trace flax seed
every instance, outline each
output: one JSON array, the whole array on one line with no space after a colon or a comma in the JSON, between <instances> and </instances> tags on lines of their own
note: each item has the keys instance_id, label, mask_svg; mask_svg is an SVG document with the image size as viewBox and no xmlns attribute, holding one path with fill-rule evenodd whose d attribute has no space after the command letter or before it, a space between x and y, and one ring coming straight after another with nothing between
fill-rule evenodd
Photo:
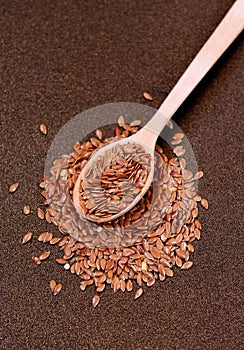
<instances>
[{"instance_id":1,"label":"flax seed","mask_svg":"<svg viewBox=\"0 0 244 350\"><path fill-rule=\"evenodd\" d=\"M168 158L164 152L163 148L157 145L155 156L155 170L156 184L131 211L112 221L94 226L78 217L72 201L72 193L79 174L97 148L102 146L109 142L129 136L138 131L140 123L139 119L131 123L126 123L123 117L119 117L119 127L115 128L114 137L106 138L100 129L95 130L96 137L92 137L88 142L76 142L72 155L63 157L54 161L50 178L45 177L40 186L43 190L44 204L49 206L44 216L47 222L56 225L64 237L55 237L49 232L43 232L39 235L38 240L45 243L56 244L63 253L62 258L56 258L57 262L65 269L81 278L80 288L83 292L88 286L95 285L95 290L101 293L108 283L115 292L122 291L132 291L134 282L136 288L135 299L143 293L142 286L144 282L149 287L154 285L157 279L164 281L167 276L172 277L176 268L187 269L193 264L189 260L191 254L194 250L193 241L200 238L201 232L201 224L197 218L199 202L203 199L196 193L195 183L202 175L201 171L194 175L187 168L186 160L182 158ZM87 201L87 210L93 215L97 214L104 215L104 204L101 198L103 196L102 189L107 186L107 190L116 211L120 197L125 193L125 203L129 203L137 192L128 194L128 186L118 188L118 176L123 180L131 170L130 166L135 167L134 179L140 176L139 168L131 163L136 152L129 144L126 156L119 154L114 168L108 168L102 178L102 185L98 182L94 191L90 197L91 184L87 183L87 190L83 194ZM180 144L184 136L181 132L173 135L172 144L179 148L177 154L181 154L184 150ZM40 264L48 251L38 256L31 257L36 265ZM54 295L58 294L63 286L53 280L51 290L56 289ZM142 234L134 239L135 227ZM89 180L92 176L93 168L85 179ZM93 200L97 201L98 212L94 208ZM152 200L152 192L155 197L155 206ZM129 163L128 170L125 163Z\"/></svg>"},{"instance_id":2,"label":"flax seed","mask_svg":"<svg viewBox=\"0 0 244 350\"><path fill-rule=\"evenodd\" d=\"M19 183L13 183L9 188L9 192L12 193L14 193L17 189L19 187Z\"/></svg>"},{"instance_id":3,"label":"flax seed","mask_svg":"<svg viewBox=\"0 0 244 350\"><path fill-rule=\"evenodd\" d=\"M57 244L61 239L62 238L56 237L55 237L50 240L50 244L53 245Z\"/></svg>"},{"instance_id":4,"label":"flax seed","mask_svg":"<svg viewBox=\"0 0 244 350\"><path fill-rule=\"evenodd\" d=\"M49 251L47 251L43 253L39 256L40 261L41 260L42 262L42 260L46 260L49 256L51 252Z\"/></svg>"},{"instance_id":5,"label":"flax seed","mask_svg":"<svg viewBox=\"0 0 244 350\"><path fill-rule=\"evenodd\" d=\"M63 265L67 263L67 261L65 259L61 258L56 258L56 262L59 264Z\"/></svg>"},{"instance_id":6,"label":"flax seed","mask_svg":"<svg viewBox=\"0 0 244 350\"><path fill-rule=\"evenodd\" d=\"M30 206L29 205L25 205L23 209L23 211L25 215L29 215L31 210Z\"/></svg>"},{"instance_id":7,"label":"flax seed","mask_svg":"<svg viewBox=\"0 0 244 350\"><path fill-rule=\"evenodd\" d=\"M206 199L202 198L201 201L201 205L206 209L208 209L209 205L208 206L208 201Z\"/></svg>"},{"instance_id":8,"label":"flax seed","mask_svg":"<svg viewBox=\"0 0 244 350\"><path fill-rule=\"evenodd\" d=\"M33 233L31 232L27 232L24 236L22 240L23 245L24 244L30 241L33 235Z\"/></svg>"},{"instance_id":9,"label":"flax seed","mask_svg":"<svg viewBox=\"0 0 244 350\"><path fill-rule=\"evenodd\" d=\"M40 261L39 257L35 256L32 256L32 259L36 265L40 265L41 263L41 259Z\"/></svg>"},{"instance_id":10,"label":"flax seed","mask_svg":"<svg viewBox=\"0 0 244 350\"><path fill-rule=\"evenodd\" d=\"M100 301L100 296L96 295L95 295L92 300L92 306L95 308L98 304Z\"/></svg>"},{"instance_id":11,"label":"flax seed","mask_svg":"<svg viewBox=\"0 0 244 350\"><path fill-rule=\"evenodd\" d=\"M144 92L143 95L144 98L149 101L153 101L153 97L147 92Z\"/></svg>"},{"instance_id":12,"label":"flax seed","mask_svg":"<svg viewBox=\"0 0 244 350\"><path fill-rule=\"evenodd\" d=\"M190 261L188 261L184 263L181 268L182 270L187 269L188 269L194 264Z\"/></svg>"},{"instance_id":13,"label":"flax seed","mask_svg":"<svg viewBox=\"0 0 244 350\"><path fill-rule=\"evenodd\" d=\"M45 217L44 211L40 208L37 209L37 214L40 219L43 220Z\"/></svg>"},{"instance_id":14,"label":"flax seed","mask_svg":"<svg viewBox=\"0 0 244 350\"><path fill-rule=\"evenodd\" d=\"M143 289L142 288L138 288L140 289L137 289L135 293L135 297L134 298L136 299L140 297L143 293Z\"/></svg>"},{"instance_id":15,"label":"flax seed","mask_svg":"<svg viewBox=\"0 0 244 350\"><path fill-rule=\"evenodd\" d=\"M47 135L47 128L45 124L41 124L39 128L41 133L45 135Z\"/></svg>"},{"instance_id":16,"label":"flax seed","mask_svg":"<svg viewBox=\"0 0 244 350\"><path fill-rule=\"evenodd\" d=\"M102 140L103 136L103 134L101 130L99 129L96 130L96 135L98 138L98 139Z\"/></svg>"},{"instance_id":17,"label":"flax seed","mask_svg":"<svg viewBox=\"0 0 244 350\"><path fill-rule=\"evenodd\" d=\"M60 283L58 284L54 287L53 294L55 297L59 292L60 294L60 292L62 288L62 284Z\"/></svg>"},{"instance_id":18,"label":"flax seed","mask_svg":"<svg viewBox=\"0 0 244 350\"><path fill-rule=\"evenodd\" d=\"M49 281L49 284L51 291L54 291L54 287L55 288L57 284L55 280L53 279Z\"/></svg>"}]
</instances>

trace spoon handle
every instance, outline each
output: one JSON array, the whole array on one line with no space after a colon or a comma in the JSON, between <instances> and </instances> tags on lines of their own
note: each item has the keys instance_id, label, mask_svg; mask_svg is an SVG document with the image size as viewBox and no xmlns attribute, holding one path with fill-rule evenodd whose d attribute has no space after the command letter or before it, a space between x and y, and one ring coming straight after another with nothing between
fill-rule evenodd
<instances>
[{"instance_id":1,"label":"spoon handle","mask_svg":"<svg viewBox=\"0 0 244 350\"><path fill-rule=\"evenodd\" d=\"M219 58L244 28L244 0L237 0L230 9L213 33L195 57L179 80L153 117L143 128L148 129L158 136L167 123L180 106L201 80Z\"/></svg>"}]
</instances>

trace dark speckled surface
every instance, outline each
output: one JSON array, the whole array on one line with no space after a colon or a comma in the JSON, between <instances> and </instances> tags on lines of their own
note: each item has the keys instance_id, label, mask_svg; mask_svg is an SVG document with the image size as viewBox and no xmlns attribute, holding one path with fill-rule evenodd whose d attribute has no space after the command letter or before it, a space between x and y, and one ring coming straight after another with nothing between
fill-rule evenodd
<instances>
[{"instance_id":1,"label":"dark speckled surface","mask_svg":"<svg viewBox=\"0 0 244 350\"><path fill-rule=\"evenodd\" d=\"M104 103L126 101L147 104L141 94L148 89L155 98L151 106L158 107L233 2L229 0L115 1L27 1L2 1L0 6L1 20L1 115L0 141L1 151L1 330L1 349L157 349L162 350L241 349L241 286L242 246L241 225L241 190L242 168L240 147L243 110L243 45L240 37L232 46L184 105L175 118L187 135L193 147L199 166L205 174L198 190L209 199L210 211L200 210L200 219L203 224L202 239L195 244L194 265L190 271L176 272L175 277L155 285L136 301L130 295L119 293L115 295L108 288L102 296L101 304L95 309L91 308L92 288L81 294L76 278L59 267L52 258L37 268L31 261L31 255L42 251L42 245L35 241L24 247L19 243L26 230L33 230L36 237L45 225L33 215L27 217L22 214L22 206L28 202L34 211L41 199L37 185L42 176L45 155L60 127L81 111ZM64 288L56 298L52 297L47 283L52 277L63 282ZM8 194L8 186L15 181L20 181L20 187L14 195ZM38 127L41 122L48 124L49 132L47 138L39 133Z\"/></svg>"}]
</instances>

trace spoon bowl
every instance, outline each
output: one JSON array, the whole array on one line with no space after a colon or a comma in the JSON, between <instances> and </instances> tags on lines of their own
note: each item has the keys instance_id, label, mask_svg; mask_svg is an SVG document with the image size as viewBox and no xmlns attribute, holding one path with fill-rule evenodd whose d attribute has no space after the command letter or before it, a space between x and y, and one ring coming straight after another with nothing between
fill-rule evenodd
<instances>
[{"instance_id":1,"label":"spoon bowl","mask_svg":"<svg viewBox=\"0 0 244 350\"><path fill-rule=\"evenodd\" d=\"M73 196L73 200L75 207L79 214L79 215L92 221L101 223L113 220L119 217L127 212L135 206L142 198L146 193L151 185L153 179L154 171L154 154L155 144L157 139L157 135L144 128L138 132L131 136L108 144L97 150L92 156L87 164L82 170L79 175L74 187ZM117 145L125 145L127 144L133 144L140 145L144 148L146 153L150 155L150 171L147 177L147 179L142 189L138 194L125 208L114 214L108 217L88 217L85 212L84 208L80 205L81 185L86 175L90 169L93 169L97 162L99 157L103 157L108 151L112 149Z\"/></svg>"}]
</instances>

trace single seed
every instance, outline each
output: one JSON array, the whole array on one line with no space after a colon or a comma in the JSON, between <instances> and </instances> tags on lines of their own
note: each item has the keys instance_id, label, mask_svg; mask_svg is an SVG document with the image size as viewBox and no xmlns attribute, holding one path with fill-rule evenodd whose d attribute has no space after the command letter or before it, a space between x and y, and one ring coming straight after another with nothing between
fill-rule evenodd
<instances>
[{"instance_id":1,"label":"single seed","mask_svg":"<svg viewBox=\"0 0 244 350\"><path fill-rule=\"evenodd\" d=\"M33 235L33 233L31 232L27 232L24 236L22 240L23 245L24 244L28 242L29 242Z\"/></svg>"},{"instance_id":2,"label":"single seed","mask_svg":"<svg viewBox=\"0 0 244 350\"><path fill-rule=\"evenodd\" d=\"M64 246L67 242L68 241L68 237L66 237L68 236L64 237L60 240L58 244L60 248L61 247Z\"/></svg>"},{"instance_id":3,"label":"single seed","mask_svg":"<svg viewBox=\"0 0 244 350\"><path fill-rule=\"evenodd\" d=\"M42 242L43 241L45 237L47 232L43 232L39 235L38 240L38 241Z\"/></svg>"},{"instance_id":4,"label":"single seed","mask_svg":"<svg viewBox=\"0 0 244 350\"><path fill-rule=\"evenodd\" d=\"M37 209L37 214L40 219L43 220L45 217L44 211L40 208Z\"/></svg>"},{"instance_id":5,"label":"single seed","mask_svg":"<svg viewBox=\"0 0 244 350\"><path fill-rule=\"evenodd\" d=\"M195 236L199 241L201 234L201 233L199 229L197 227L194 231Z\"/></svg>"},{"instance_id":6,"label":"single seed","mask_svg":"<svg viewBox=\"0 0 244 350\"><path fill-rule=\"evenodd\" d=\"M52 280L49 281L49 285L51 290L54 291L54 289L56 286L56 281L52 279Z\"/></svg>"},{"instance_id":7,"label":"single seed","mask_svg":"<svg viewBox=\"0 0 244 350\"><path fill-rule=\"evenodd\" d=\"M138 288L140 289L137 289L135 293L135 298L134 296L135 299L139 298L142 294L143 293L143 289L142 288Z\"/></svg>"},{"instance_id":8,"label":"single seed","mask_svg":"<svg viewBox=\"0 0 244 350\"><path fill-rule=\"evenodd\" d=\"M50 242L51 245L55 245L57 243L62 239L58 237L55 237L51 239Z\"/></svg>"},{"instance_id":9,"label":"single seed","mask_svg":"<svg viewBox=\"0 0 244 350\"><path fill-rule=\"evenodd\" d=\"M180 257L178 256L177 255L175 261L177 266L180 267L182 266L182 261Z\"/></svg>"},{"instance_id":10,"label":"single seed","mask_svg":"<svg viewBox=\"0 0 244 350\"><path fill-rule=\"evenodd\" d=\"M100 301L100 296L99 295L95 295L92 300L92 306L95 308L98 304Z\"/></svg>"},{"instance_id":11,"label":"single seed","mask_svg":"<svg viewBox=\"0 0 244 350\"><path fill-rule=\"evenodd\" d=\"M128 280L126 284L126 287L127 291L130 291L128 292L132 291L133 287L132 281L130 280Z\"/></svg>"},{"instance_id":12,"label":"single seed","mask_svg":"<svg viewBox=\"0 0 244 350\"><path fill-rule=\"evenodd\" d=\"M40 188L44 189L45 187L45 182L44 181L40 183L39 186Z\"/></svg>"},{"instance_id":13,"label":"single seed","mask_svg":"<svg viewBox=\"0 0 244 350\"><path fill-rule=\"evenodd\" d=\"M209 205L208 206L208 201L206 199L202 198L201 201L201 205L206 209L208 209Z\"/></svg>"},{"instance_id":14,"label":"single seed","mask_svg":"<svg viewBox=\"0 0 244 350\"><path fill-rule=\"evenodd\" d=\"M164 271L165 269L165 274L170 277L173 277L173 271L169 268L165 267Z\"/></svg>"},{"instance_id":15,"label":"single seed","mask_svg":"<svg viewBox=\"0 0 244 350\"><path fill-rule=\"evenodd\" d=\"M118 119L118 123L120 127L123 127L125 123L123 115L122 117L121 115Z\"/></svg>"},{"instance_id":16,"label":"single seed","mask_svg":"<svg viewBox=\"0 0 244 350\"><path fill-rule=\"evenodd\" d=\"M25 215L29 215L31 210L30 206L29 205L25 205L23 209L23 211Z\"/></svg>"},{"instance_id":17,"label":"single seed","mask_svg":"<svg viewBox=\"0 0 244 350\"><path fill-rule=\"evenodd\" d=\"M200 202L201 200L201 196L200 195L196 195L194 198L195 201Z\"/></svg>"},{"instance_id":18,"label":"single seed","mask_svg":"<svg viewBox=\"0 0 244 350\"><path fill-rule=\"evenodd\" d=\"M56 295L60 292L62 288L62 284L60 283L58 284L54 287L53 294Z\"/></svg>"},{"instance_id":19,"label":"single seed","mask_svg":"<svg viewBox=\"0 0 244 350\"><path fill-rule=\"evenodd\" d=\"M39 128L42 134L47 135L47 128L45 124L41 124Z\"/></svg>"},{"instance_id":20,"label":"single seed","mask_svg":"<svg viewBox=\"0 0 244 350\"><path fill-rule=\"evenodd\" d=\"M49 251L47 251L43 253L39 256L39 258L41 261L47 259L49 256L51 252Z\"/></svg>"},{"instance_id":21,"label":"single seed","mask_svg":"<svg viewBox=\"0 0 244 350\"><path fill-rule=\"evenodd\" d=\"M102 140L103 134L101 130L99 129L96 130L96 135L98 138L98 139Z\"/></svg>"},{"instance_id":22,"label":"single seed","mask_svg":"<svg viewBox=\"0 0 244 350\"><path fill-rule=\"evenodd\" d=\"M67 261L65 259L61 258L56 258L56 262L59 264L63 265L67 263Z\"/></svg>"},{"instance_id":23,"label":"single seed","mask_svg":"<svg viewBox=\"0 0 244 350\"><path fill-rule=\"evenodd\" d=\"M9 187L9 191L10 193L14 193L17 189L19 187L19 183L15 183L13 184Z\"/></svg>"},{"instance_id":24,"label":"single seed","mask_svg":"<svg viewBox=\"0 0 244 350\"><path fill-rule=\"evenodd\" d=\"M196 173L194 177L194 179L199 179L203 177L203 173L204 172L200 171Z\"/></svg>"},{"instance_id":25,"label":"single seed","mask_svg":"<svg viewBox=\"0 0 244 350\"><path fill-rule=\"evenodd\" d=\"M47 243L51 241L53 237L52 233L46 232L45 232L43 240L43 243Z\"/></svg>"},{"instance_id":26,"label":"single seed","mask_svg":"<svg viewBox=\"0 0 244 350\"><path fill-rule=\"evenodd\" d=\"M184 263L181 268L182 270L187 269L188 269L194 264L190 261L188 261Z\"/></svg>"},{"instance_id":27,"label":"single seed","mask_svg":"<svg viewBox=\"0 0 244 350\"><path fill-rule=\"evenodd\" d=\"M39 257L35 256L32 256L32 259L36 265L40 265L41 263L41 259L40 261Z\"/></svg>"},{"instance_id":28,"label":"single seed","mask_svg":"<svg viewBox=\"0 0 244 350\"><path fill-rule=\"evenodd\" d=\"M144 92L143 95L144 98L149 101L153 101L153 97L147 92Z\"/></svg>"}]
</instances>

